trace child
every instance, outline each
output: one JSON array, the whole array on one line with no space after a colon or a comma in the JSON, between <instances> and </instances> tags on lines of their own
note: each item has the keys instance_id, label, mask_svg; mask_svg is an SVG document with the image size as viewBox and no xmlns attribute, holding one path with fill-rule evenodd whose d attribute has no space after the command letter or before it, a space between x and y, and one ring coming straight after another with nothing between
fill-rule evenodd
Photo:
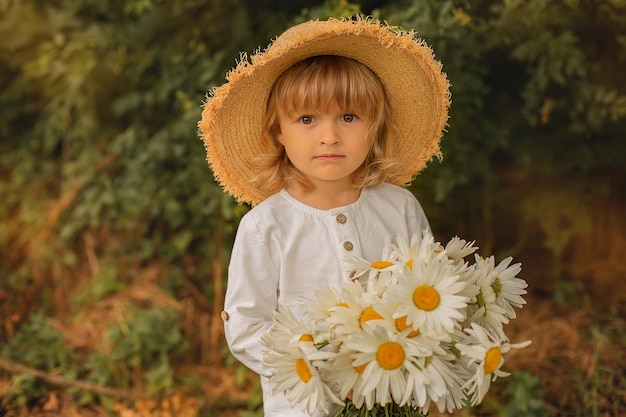
<instances>
[{"instance_id":1,"label":"child","mask_svg":"<svg viewBox=\"0 0 626 417\"><path fill-rule=\"evenodd\" d=\"M228 274L228 284L223 312L226 340L234 356L261 376L265 416L308 416L302 410L291 408L284 394L272 392L259 338L272 324L274 310L282 311L288 305L298 313L299 296L313 296L315 289L328 282L338 287L351 277L343 262L351 255L377 260L384 247L399 235L408 240L429 227L422 208L410 192L400 187L410 181L434 155L439 156L439 142L448 117L449 85L430 49L410 33L387 27L374 20L359 17L353 20L310 21L296 26L282 34L265 51L239 63L227 76L228 82L214 91L205 106L199 126L207 151L209 163L220 184L240 202L250 203L253 207L241 220L233 248Z\"/></svg>"}]
</instances>

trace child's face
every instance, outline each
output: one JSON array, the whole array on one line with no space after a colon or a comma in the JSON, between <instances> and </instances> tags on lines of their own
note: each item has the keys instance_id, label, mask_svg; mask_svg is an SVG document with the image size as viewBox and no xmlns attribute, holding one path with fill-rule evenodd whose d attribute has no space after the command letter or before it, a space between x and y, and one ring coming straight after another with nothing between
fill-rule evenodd
<instances>
[{"instance_id":1,"label":"child's face","mask_svg":"<svg viewBox=\"0 0 626 417\"><path fill-rule=\"evenodd\" d=\"M353 114L334 105L325 111L300 111L279 116L280 131L277 138L284 147L287 155L292 164L305 175L315 187L333 186L336 190L336 185L352 188L352 175L362 164L368 155L369 147L366 135L370 122L364 115Z\"/></svg>"}]
</instances>

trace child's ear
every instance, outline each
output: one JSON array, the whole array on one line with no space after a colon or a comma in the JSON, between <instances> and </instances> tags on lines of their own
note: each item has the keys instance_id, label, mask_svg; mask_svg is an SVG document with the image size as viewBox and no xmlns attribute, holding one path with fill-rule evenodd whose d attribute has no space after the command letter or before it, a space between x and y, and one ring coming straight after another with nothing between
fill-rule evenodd
<instances>
[{"instance_id":1,"label":"child's ear","mask_svg":"<svg viewBox=\"0 0 626 417\"><path fill-rule=\"evenodd\" d=\"M278 143L284 146L283 139L282 141L283 136L280 130L281 129L278 129L275 135L276 139Z\"/></svg>"}]
</instances>

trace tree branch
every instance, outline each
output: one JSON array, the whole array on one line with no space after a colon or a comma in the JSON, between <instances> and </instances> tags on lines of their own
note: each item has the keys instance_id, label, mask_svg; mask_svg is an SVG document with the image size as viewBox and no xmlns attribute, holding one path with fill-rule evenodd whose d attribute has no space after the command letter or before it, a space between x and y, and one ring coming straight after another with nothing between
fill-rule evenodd
<instances>
[{"instance_id":1,"label":"tree branch","mask_svg":"<svg viewBox=\"0 0 626 417\"><path fill-rule=\"evenodd\" d=\"M74 387L82 390L113 397L121 399L137 399L145 396L128 390L124 390L107 387L102 386L78 380L69 379L59 375L54 375L20 364L16 363L0 358L0 369L16 374L21 373L26 373L34 376L49 384L64 387Z\"/></svg>"}]
</instances>

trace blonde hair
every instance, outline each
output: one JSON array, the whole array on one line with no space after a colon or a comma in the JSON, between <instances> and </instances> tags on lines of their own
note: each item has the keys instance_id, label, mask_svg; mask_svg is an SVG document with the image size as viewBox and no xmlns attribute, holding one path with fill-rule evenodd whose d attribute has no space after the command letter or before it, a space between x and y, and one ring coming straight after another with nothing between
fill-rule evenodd
<instances>
[{"instance_id":1,"label":"blonde hair","mask_svg":"<svg viewBox=\"0 0 626 417\"><path fill-rule=\"evenodd\" d=\"M281 116L306 109L314 108L324 112L335 104L347 111L365 115L370 122L365 139L371 148L363 164L353 174L353 185L359 189L387 182L393 183L402 172L399 164L389 157L391 150L390 138L392 134L391 112L383 85L375 74L366 66L353 59L339 56L324 55L311 57L297 63L284 72L277 80L273 87L269 97L265 114L263 139L273 144L274 152L258 156L256 162L258 175L252 179L253 184L264 191L269 196L288 186L293 181L310 188L310 183L299 170L291 164L282 145L277 141L277 136L280 131L279 120Z\"/></svg>"}]
</instances>

